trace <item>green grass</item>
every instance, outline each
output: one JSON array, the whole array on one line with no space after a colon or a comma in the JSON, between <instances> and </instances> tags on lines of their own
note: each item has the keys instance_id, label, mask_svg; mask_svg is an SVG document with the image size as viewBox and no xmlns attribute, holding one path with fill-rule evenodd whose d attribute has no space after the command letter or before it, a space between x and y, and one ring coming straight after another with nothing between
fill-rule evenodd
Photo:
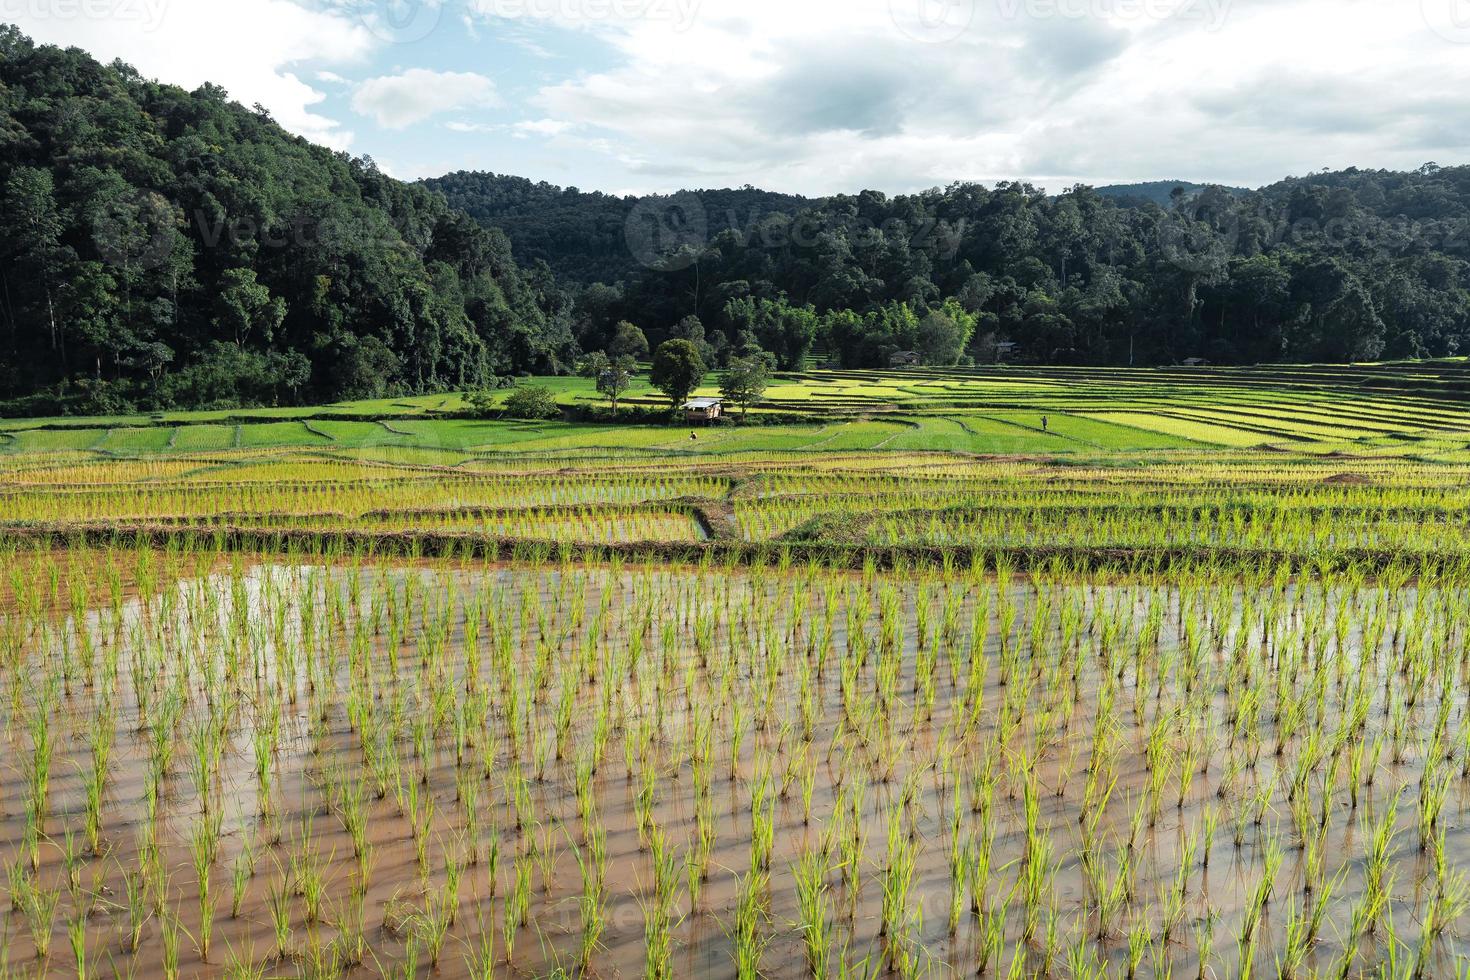
<instances>
[{"instance_id":1,"label":"green grass","mask_svg":"<svg viewBox=\"0 0 1470 980\"><path fill-rule=\"evenodd\" d=\"M1082 416L1056 414L1048 416L1050 432L1061 437L1098 448L1113 450L1181 449L1198 448L1201 444L1181 436L1112 423ZM1037 415L1028 414L995 416L1017 424L1030 426L1039 424Z\"/></svg>"},{"instance_id":2,"label":"green grass","mask_svg":"<svg viewBox=\"0 0 1470 980\"><path fill-rule=\"evenodd\" d=\"M27 430L14 432L14 451L20 453L88 450L97 446L108 434L108 430L100 429L68 429L64 430Z\"/></svg>"},{"instance_id":3,"label":"green grass","mask_svg":"<svg viewBox=\"0 0 1470 980\"><path fill-rule=\"evenodd\" d=\"M683 424L531 422L445 418L466 408L461 391L345 402L315 407L165 413L155 416L0 421L0 452L10 457L60 451L144 455L246 449L349 451L423 450L458 466L471 454L643 454L665 452L680 455L864 451L1018 455L1272 447L1303 452L1455 458L1470 441L1470 366L1456 361L1352 366L1275 365L1257 368L1159 369L1008 367L956 369L815 371L778 375L751 421L778 412L821 417L820 424L703 428L692 441ZM589 378L558 377L529 379L550 388L568 409L607 405ZM625 396L631 406L662 407L663 398L641 378ZM698 393L716 395L719 378L712 373ZM413 461L402 455L379 459Z\"/></svg>"},{"instance_id":4,"label":"green grass","mask_svg":"<svg viewBox=\"0 0 1470 980\"><path fill-rule=\"evenodd\" d=\"M156 428L117 428L109 430L106 436L95 448L108 452L121 454L158 453L170 448L175 429L158 427Z\"/></svg>"},{"instance_id":5,"label":"green grass","mask_svg":"<svg viewBox=\"0 0 1470 980\"><path fill-rule=\"evenodd\" d=\"M234 447L235 433L235 426L201 424L182 426L176 430L173 448L178 451L208 451L228 449Z\"/></svg>"},{"instance_id":6,"label":"green grass","mask_svg":"<svg viewBox=\"0 0 1470 980\"><path fill-rule=\"evenodd\" d=\"M1089 417L1108 422L1205 444L1239 448L1259 446L1271 442L1271 436L1227 426L1183 419L1171 416L1138 412L1103 412Z\"/></svg>"},{"instance_id":7,"label":"green grass","mask_svg":"<svg viewBox=\"0 0 1470 980\"><path fill-rule=\"evenodd\" d=\"M908 427L897 422L877 421L850 421L840 423L828 429L825 438L812 443L810 449L831 452L869 450L885 444L895 437L906 432Z\"/></svg>"},{"instance_id":8,"label":"green grass","mask_svg":"<svg viewBox=\"0 0 1470 980\"><path fill-rule=\"evenodd\" d=\"M312 446L330 445L332 440L309 430L306 425L299 421L260 423L239 426L239 445L243 448Z\"/></svg>"}]
</instances>

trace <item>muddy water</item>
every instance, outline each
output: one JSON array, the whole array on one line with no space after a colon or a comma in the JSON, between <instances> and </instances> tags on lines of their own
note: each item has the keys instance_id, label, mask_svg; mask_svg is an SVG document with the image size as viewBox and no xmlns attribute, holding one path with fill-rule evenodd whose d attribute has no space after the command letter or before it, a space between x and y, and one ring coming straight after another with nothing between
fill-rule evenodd
<instances>
[{"instance_id":1,"label":"muddy water","mask_svg":"<svg viewBox=\"0 0 1470 980\"><path fill-rule=\"evenodd\" d=\"M236 565L202 578L166 579L74 616L9 611L4 675L5 765L0 771L0 859L42 894L57 893L49 961L37 961L32 914L5 914L10 968L74 975L66 923L81 915L90 972L154 977L165 972L165 923L178 921L180 976L225 975L231 963L255 962L269 975L308 975L429 973L424 910L454 904L438 973L467 976L471 951L490 935L498 974L541 976L575 968L584 930L578 900L591 831L605 833L604 927L590 965L599 976L643 975L655 872L637 801L652 771L649 815L681 863L699 832L696 783L707 782L715 836L697 901L681 866L669 914L672 976L735 976L737 892L752 863L752 794L769 778L775 841L757 929L764 976L809 976L792 862L861 827L861 860L843 870L840 846L824 851L833 958L886 970L894 945L910 951L914 970L957 975L1025 967L1069 976L1076 951L1123 976L1134 931L1141 975L1239 974L1238 937L1274 847L1282 852L1253 946L1257 972L1276 973L1293 912L1317 900L1287 795L1310 738L1343 728L1347 691L1361 664L1367 695L1366 745L1385 745L1359 773L1352 805L1345 750L1329 794L1326 762L1309 767L1303 790L1324 817L1322 880L1333 883L1319 935L1302 969L1325 971L1340 958L1354 907L1365 893L1367 827L1398 810L1388 861L1391 917L1362 939L1352 974L1418 950L1423 909L1436 890L1433 854L1419 851L1418 792L1441 699L1446 698L1444 851L1450 871L1470 860L1465 824L1465 595L1436 589L1298 586L894 578L804 571L373 564L355 567ZM951 832L957 811L960 843L994 838L984 917L967 894L956 930L949 929ZM1092 818L1103 867L1132 863L1131 887L1104 931L1083 862L1084 816ZM1026 760L1034 760L1035 828L1051 845L1032 938L1025 942ZM209 879L215 924L207 963L199 953L200 891L189 848L201 821L218 817L222 835ZM26 839L27 771L40 711L54 746L43 839ZM167 883L130 951L125 874L136 873L155 838ZM916 857L899 937L882 925L883 887L892 825ZM99 728L113 732L99 854L85 853L86 772ZM191 771L192 738L210 717L224 719L222 752L201 793ZM1083 814L1087 764L1101 724L1112 760L1101 814ZM370 873L365 885L342 814L340 784L363 793ZM1252 741L1235 733L1244 692L1230 666L1246 661L1259 679ZM595 804L590 821L579 813L576 766L593 752L601 714L608 734L586 794ZM280 734L262 796L252 737L278 715ZM1150 808L1149 732L1167 728L1159 804ZM505 937L518 863L529 872L526 924ZM268 897L286 889L291 933L279 956ZM300 868L317 868L327 896L309 922ZM1167 940L1160 924L1187 850L1182 908ZM148 774L162 744L174 746L151 818ZM976 721L968 678L974 656L988 662ZM1429 949L1431 975L1453 970L1449 938ZM809 820L796 772L802 757L813 765ZM254 862L232 917L232 867ZM988 759L995 777L987 807L972 785ZM1281 704L1303 713L1277 752ZM571 712L560 758L556 718L565 687ZM364 956L340 937L360 915ZM448 863L463 865L457 896L446 898ZM986 923L1001 923L999 949L986 948ZM924 705L920 672L934 675L932 707ZM1113 690L1113 711L1100 721L1103 688ZM701 730L708 740L707 763L694 761ZM1182 759L1194 774L1180 799Z\"/></svg>"}]
</instances>

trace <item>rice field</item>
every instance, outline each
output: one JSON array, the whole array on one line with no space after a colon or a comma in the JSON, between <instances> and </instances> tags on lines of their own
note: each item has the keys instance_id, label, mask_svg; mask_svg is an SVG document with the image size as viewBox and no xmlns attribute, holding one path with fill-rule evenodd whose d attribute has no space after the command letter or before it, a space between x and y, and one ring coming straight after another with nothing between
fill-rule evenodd
<instances>
[{"instance_id":1,"label":"rice field","mask_svg":"<svg viewBox=\"0 0 1470 980\"><path fill-rule=\"evenodd\" d=\"M1470 975L1470 492L1470 420L1453 394L1463 366L1452 364L1212 371L1213 399L1174 372L989 369L950 377L832 372L782 379L802 401L840 403L789 424L706 429L456 419L450 396L246 415L4 423L0 467L0 976L242 977L1430 977Z\"/></svg>"},{"instance_id":2,"label":"rice field","mask_svg":"<svg viewBox=\"0 0 1470 980\"><path fill-rule=\"evenodd\" d=\"M1269 448L1316 454L1379 452L1437 460L1470 458L1470 363L1463 359L1385 364L1153 369L997 367L876 371L812 371L778 375L751 417L783 422L771 428L710 430L699 440L682 439L677 427L484 421L457 417L467 405L459 392L302 408L167 413L135 418L0 420L0 457L39 452L88 452L109 458L143 454L259 448L318 448L331 452L431 449L476 457L560 453L717 455L735 452L907 451L915 448L984 455L1027 453L1072 454L1120 450ZM548 387L569 412L605 405L586 378L531 379ZM658 408L661 397L640 380L625 399L630 406ZM698 395L718 395L718 377L712 374Z\"/></svg>"}]
</instances>

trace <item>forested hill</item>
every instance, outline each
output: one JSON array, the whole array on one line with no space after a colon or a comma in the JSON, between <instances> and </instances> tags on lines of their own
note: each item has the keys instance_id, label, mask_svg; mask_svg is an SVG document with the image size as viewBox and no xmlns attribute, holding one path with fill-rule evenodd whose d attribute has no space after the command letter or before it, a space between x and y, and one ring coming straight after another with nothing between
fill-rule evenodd
<instances>
[{"instance_id":1,"label":"forested hill","mask_svg":"<svg viewBox=\"0 0 1470 980\"><path fill-rule=\"evenodd\" d=\"M190 92L146 80L124 64L104 66L80 50L35 45L12 27L0 26L0 408L11 414L303 401L477 384L493 372L557 369L570 352L569 306L546 269L519 271L505 237L450 209L439 194L380 174L371 164L308 143L285 132L260 110L246 110L213 85Z\"/></svg>"},{"instance_id":2,"label":"forested hill","mask_svg":"<svg viewBox=\"0 0 1470 980\"><path fill-rule=\"evenodd\" d=\"M887 365L895 351L917 351L923 364L944 365L1006 357L1037 363L1160 364L1201 356L1217 362L1334 361L1451 354L1470 345L1470 167L1309 174L1251 192L1183 186L1166 204L1080 187L1058 196L1021 183L963 184L897 197L871 191L813 200L746 187L629 199L472 172L409 185L382 175L370 162L309 144L209 84L189 93L71 49L35 45L13 28L0 26L0 413L102 412L315 401L475 387L506 373L565 371L582 352L641 347L676 335L694 341L711 364L765 352L784 368L804 366L815 348L850 366Z\"/></svg>"},{"instance_id":3,"label":"forested hill","mask_svg":"<svg viewBox=\"0 0 1470 980\"><path fill-rule=\"evenodd\" d=\"M793 215L817 202L803 197L764 191L752 187L692 191L662 199L614 195L493 173L461 171L423 181L426 186L443 193L450 203L486 225L505 230L521 263L545 260L559 278L573 283L618 282L638 271L638 220L644 210L651 216L673 219L661 229L671 236L710 236L731 228L743 228L771 214ZM680 215L660 202L677 201L687 195L695 196L701 205L696 215ZM680 218L694 222L690 226L676 223ZM634 243L630 248L630 222Z\"/></svg>"},{"instance_id":4,"label":"forested hill","mask_svg":"<svg viewBox=\"0 0 1470 980\"><path fill-rule=\"evenodd\" d=\"M1024 184L961 184L899 197L871 191L808 201L761 196L756 190L691 192L633 202L486 175L458 174L432 183L473 214L505 225L516 246L579 279L602 281L582 292L575 323L582 349L602 349L622 319L643 327L650 339L697 334L716 358L755 344L793 365L812 342L849 366L886 365L893 351L915 349L932 365L1009 356L1037 363L1160 364L1200 357L1221 363L1354 360L1451 354L1470 345L1470 168L1426 166L1415 172L1347 171L1289 179L1256 191L1184 185L1158 205L1160 187L1076 188L1058 196Z\"/></svg>"},{"instance_id":5,"label":"forested hill","mask_svg":"<svg viewBox=\"0 0 1470 980\"><path fill-rule=\"evenodd\" d=\"M1149 202L1162 207L1172 206L1177 194L1182 193L1188 197L1193 197L1204 191L1209 185L1186 181L1147 181L1136 183L1099 186L1095 189L1099 195L1113 199L1122 204L1138 206ZM1249 193L1245 188L1225 188L1233 193L1240 194Z\"/></svg>"},{"instance_id":6,"label":"forested hill","mask_svg":"<svg viewBox=\"0 0 1470 980\"><path fill-rule=\"evenodd\" d=\"M822 207L823 200L750 187L692 190L673 195L643 197L608 194L491 172L459 171L423 181L425 185L442 193L453 207L461 209L487 226L502 229L512 241L514 253L520 262L546 261L560 280L575 283L616 283L640 272L636 223L645 210L656 216L668 209L664 205L690 194L702 204L695 227L673 225L663 229L671 235L682 232L710 237L728 229L749 229L769 215L794 215ZM1150 203L1168 207L1180 191L1192 199L1209 185L1186 181L1151 181L1139 183L1098 186L1095 193L1127 207ZM1249 193L1244 189L1230 188L1232 193Z\"/></svg>"}]
</instances>

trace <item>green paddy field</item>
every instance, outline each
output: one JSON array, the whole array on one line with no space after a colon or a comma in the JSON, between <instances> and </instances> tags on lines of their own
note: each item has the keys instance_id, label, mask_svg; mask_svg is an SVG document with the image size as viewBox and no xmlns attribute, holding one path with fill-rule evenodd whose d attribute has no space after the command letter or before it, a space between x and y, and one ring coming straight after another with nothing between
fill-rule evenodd
<instances>
[{"instance_id":1,"label":"green paddy field","mask_svg":"<svg viewBox=\"0 0 1470 980\"><path fill-rule=\"evenodd\" d=\"M0 975L222 977L1255 977L1470 977L1470 365L1444 361L1343 367L817 372L781 377L748 423L707 427L463 419L459 393L294 409L0 423ZM569 410L596 401L585 381L547 378Z\"/></svg>"}]
</instances>

